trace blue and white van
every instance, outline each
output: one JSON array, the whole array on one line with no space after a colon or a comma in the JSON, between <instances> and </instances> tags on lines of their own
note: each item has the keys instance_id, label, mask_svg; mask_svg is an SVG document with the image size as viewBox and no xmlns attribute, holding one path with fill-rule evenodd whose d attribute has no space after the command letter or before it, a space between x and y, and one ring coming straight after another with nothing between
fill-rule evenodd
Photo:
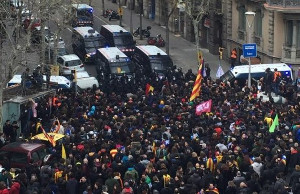
<instances>
[{"instance_id":1,"label":"blue and white van","mask_svg":"<svg viewBox=\"0 0 300 194\"><path fill-rule=\"evenodd\" d=\"M61 76L50 76L50 82L51 88L54 88L59 89L57 88L66 89L70 89L71 87L71 81L66 78L67 77ZM22 80L21 75L14 75L12 79L8 82L7 87L9 87L15 85L20 85ZM28 87L32 84L29 82L25 84ZM46 77L44 74L43 77L44 82L46 82Z\"/></svg>"},{"instance_id":2,"label":"blue and white van","mask_svg":"<svg viewBox=\"0 0 300 194\"><path fill-rule=\"evenodd\" d=\"M265 76L265 72L267 68L270 68L274 73L274 69L277 68L277 70L281 72L283 79L287 78L291 78L293 81L293 75L292 70L287 64L283 63L278 63L274 64L263 64L251 65L251 78L257 80ZM249 66L247 65L242 65L240 66L236 66L232 69L228 71L220 77L220 80L224 82L228 82L227 81L231 82L235 80L237 80L241 83L246 83L244 82L248 79L249 71Z\"/></svg>"}]
</instances>

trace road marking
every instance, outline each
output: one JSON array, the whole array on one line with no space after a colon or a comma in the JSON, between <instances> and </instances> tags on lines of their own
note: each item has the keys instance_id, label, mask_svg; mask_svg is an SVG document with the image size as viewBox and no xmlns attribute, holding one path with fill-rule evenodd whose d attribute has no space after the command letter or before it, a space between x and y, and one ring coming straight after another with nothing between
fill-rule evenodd
<instances>
[{"instance_id":1,"label":"road marking","mask_svg":"<svg viewBox=\"0 0 300 194\"><path fill-rule=\"evenodd\" d=\"M96 15L94 14L95 17L106 24L109 25L109 23L104 20Z\"/></svg>"},{"instance_id":2,"label":"road marking","mask_svg":"<svg viewBox=\"0 0 300 194\"><path fill-rule=\"evenodd\" d=\"M68 27L67 29L71 32L73 31Z\"/></svg>"}]
</instances>

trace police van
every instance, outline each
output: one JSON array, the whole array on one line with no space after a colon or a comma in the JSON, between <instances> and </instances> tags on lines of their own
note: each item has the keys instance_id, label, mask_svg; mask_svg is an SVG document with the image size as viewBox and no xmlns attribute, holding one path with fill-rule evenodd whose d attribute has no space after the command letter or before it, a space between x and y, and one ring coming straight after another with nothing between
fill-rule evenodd
<instances>
[{"instance_id":1,"label":"police van","mask_svg":"<svg viewBox=\"0 0 300 194\"><path fill-rule=\"evenodd\" d=\"M100 75L98 74L104 73L104 75L120 75L124 74L128 75L132 75L134 71L134 66L129 57L127 56L120 50L116 47L109 47L107 48L101 48L97 50L96 55L96 59L95 59L97 74Z\"/></svg>"},{"instance_id":2,"label":"police van","mask_svg":"<svg viewBox=\"0 0 300 194\"><path fill-rule=\"evenodd\" d=\"M132 34L120 26L118 25L102 25L100 32L101 35L105 37L106 41L107 40L110 47L118 47L121 51L125 53L126 55L131 56L134 50L136 43L133 39L133 38Z\"/></svg>"},{"instance_id":3,"label":"police van","mask_svg":"<svg viewBox=\"0 0 300 194\"><path fill-rule=\"evenodd\" d=\"M93 20L93 7L90 6L86 4L72 4L71 11L71 23L72 27L85 26L93 26L94 21Z\"/></svg>"},{"instance_id":4,"label":"police van","mask_svg":"<svg viewBox=\"0 0 300 194\"><path fill-rule=\"evenodd\" d=\"M257 80L265 76L265 72L267 68L271 68L269 69L274 72L274 69L277 68L277 71L281 72L282 78L283 79L293 79L292 69L286 64L284 63L278 63L276 64L263 64L251 65L251 78ZM220 77L220 80L224 82L228 82L227 81L231 82L235 80L238 80L240 84L244 84L248 78L249 72L249 66L247 65L243 65L239 66L236 66L232 69L228 71Z\"/></svg>"},{"instance_id":5,"label":"police van","mask_svg":"<svg viewBox=\"0 0 300 194\"><path fill-rule=\"evenodd\" d=\"M94 56L96 52L97 49L107 46L106 39L102 36L96 31L91 27L76 27L73 29L72 38L72 44L73 52L80 57L82 61L87 62L93 62L94 60Z\"/></svg>"},{"instance_id":6,"label":"police van","mask_svg":"<svg viewBox=\"0 0 300 194\"><path fill-rule=\"evenodd\" d=\"M133 62L137 65L139 69L141 69L144 74L149 75L153 72L159 73L158 74L160 78L161 78L165 76L166 71L173 68L173 63L169 55L167 55L164 51L157 47L152 45L144 45L142 46L137 46L132 57Z\"/></svg>"}]
</instances>

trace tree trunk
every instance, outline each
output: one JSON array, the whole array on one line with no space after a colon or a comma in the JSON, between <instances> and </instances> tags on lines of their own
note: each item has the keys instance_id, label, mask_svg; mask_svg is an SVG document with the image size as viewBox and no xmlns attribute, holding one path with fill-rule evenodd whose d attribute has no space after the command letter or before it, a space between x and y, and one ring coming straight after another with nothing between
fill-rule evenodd
<instances>
[{"instance_id":1,"label":"tree trunk","mask_svg":"<svg viewBox=\"0 0 300 194\"><path fill-rule=\"evenodd\" d=\"M0 131L2 134L3 130L3 123L4 125L3 120L3 113L2 115L3 111L3 82L1 82L2 80L0 82ZM2 64L1 66L3 66Z\"/></svg>"}]
</instances>

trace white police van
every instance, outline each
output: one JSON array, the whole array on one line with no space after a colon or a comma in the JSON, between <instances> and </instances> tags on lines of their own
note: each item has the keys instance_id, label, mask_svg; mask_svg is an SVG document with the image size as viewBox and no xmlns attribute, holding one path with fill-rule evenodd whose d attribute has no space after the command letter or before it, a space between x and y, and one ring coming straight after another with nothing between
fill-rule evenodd
<instances>
[{"instance_id":1,"label":"white police van","mask_svg":"<svg viewBox=\"0 0 300 194\"><path fill-rule=\"evenodd\" d=\"M87 26L83 27L76 27L73 29L72 38L72 44L73 52L77 55L85 62L93 62L94 60L94 56L96 52L97 49L105 47L108 45L106 39L95 30L91 27Z\"/></svg>"},{"instance_id":2,"label":"white police van","mask_svg":"<svg viewBox=\"0 0 300 194\"><path fill-rule=\"evenodd\" d=\"M282 76L283 79L288 78L292 79L293 81L293 75L292 70L287 64L283 63L278 63L274 64L263 64L251 65L251 78L257 80L265 76L265 72L267 68L271 68L269 69L274 72L274 69L277 68L277 71L281 72ZM228 71L220 77L220 80L224 82L228 82L227 81L231 82L235 80L238 80L241 84L246 82L248 78L249 72L249 66L247 65L243 65L239 66L236 66L232 69Z\"/></svg>"},{"instance_id":3,"label":"white police van","mask_svg":"<svg viewBox=\"0 0 300 194\"><path fill-rule=\"evenodd\" d=\"M112 75L110 74L117 75L125 74L128 75L132 75L134 72L134 66L129 57L124 54L121 50L116 47L110 47L106 48L101 48L97 50L96 55L95 64L96 62L96 69L98 74L104 73L106 75Z\"/></svg>"}]
</instances>

